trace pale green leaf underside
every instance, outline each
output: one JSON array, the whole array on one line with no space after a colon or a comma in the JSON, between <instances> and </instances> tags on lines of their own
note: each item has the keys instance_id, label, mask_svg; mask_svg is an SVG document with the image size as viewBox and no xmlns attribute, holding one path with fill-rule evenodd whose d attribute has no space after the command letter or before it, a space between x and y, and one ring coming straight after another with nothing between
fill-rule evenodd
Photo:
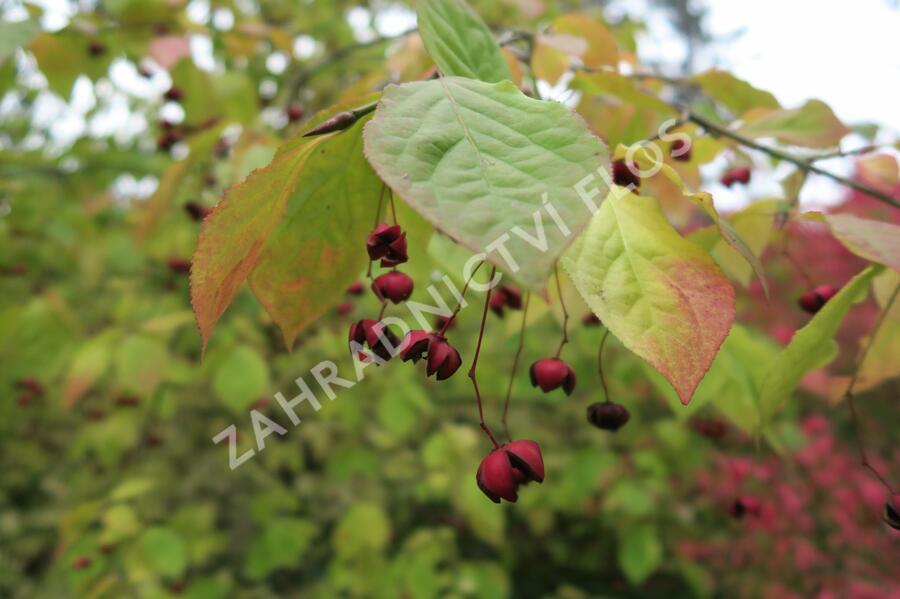
<instances>
[{"instance_id":1,"label":"pale green leaf underside","mask_svg":"<svg viewBox=\"0 0 900 599\"><path fill-rule=\"evenodd\" d=\"M712 258L698 246L682 238L665 218L655 199L615 190L609 194L592 220L587 230L564 256L562 262L584 300L610 330L624 345L651 364L672 384L682 403L687 404L700 381L711 365L720 346L727 336L734 318L734 290Z\"/></svg>"},{"instance_id":2,"label":"pale green leaf underside","mask_svg":"<svg viewBox=\"0 0 900 599\"><path fill-rule=\"evenodd\" d=\"M519 268L510 268L497 250L490 253L488 259L502 267L528 288L541 291L559 255L589 220L590 211L574 187L587 178L587 189L596 188L601 198L607 191L599 172L608 168L608 151L602 142L591 133L583 121L560 104L535 100L524 95L510 82L491 84L457 77L388 87L371 122L365 128L365 150L367 158L384 181L408 203L442 231L474 252L487 252L491 243L508 237L504 246ZM565 235L554 223L543 206L544 193L572 234ZM546 252L524 239L541 237L535 219L536 212L546 238Z\"/></svg>"},{"instance_id":3,"label":"pale green leaf underside","mask_svg":"<svg viewBox=\"0 0 900 599\"><path fill-rule=\"evenodd\" d=\"M444 75L465 77L493 83L512 79L510 71L491 32L473 10L462 0L418 0L416 4L419 33L429 54Z\"/></svg>"},{"instance_id":4,"label":"pale green leaf underside","mask_svg":"<svg viewBox=\"0 0 900 599\"><path fill-rule=\"evenodd\" d=\"M761 386L760 403L764 424L769 421L776 411L791 394L807 372L827 365L835 356L833 337L852 305L865 298L871 279L884 268L875 264L865 269L844 286L810 321L806 326L796 332L788 346L774 359Z\"/></svg>"}]
</instances>

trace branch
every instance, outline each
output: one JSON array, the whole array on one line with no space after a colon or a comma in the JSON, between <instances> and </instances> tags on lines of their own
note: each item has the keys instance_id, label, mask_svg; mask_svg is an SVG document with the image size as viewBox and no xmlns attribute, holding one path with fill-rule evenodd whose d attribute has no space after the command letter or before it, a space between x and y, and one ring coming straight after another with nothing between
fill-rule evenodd
<instances>
[{"instance_id":1,"label":"branch","mask_svg":"<svg viewBox=\"0 0 900 599\"><path fill-rule=\"evenodd\" d=\"M685 112L687 119L711 133L728 138L746 147L762 152L779 159L793 164L802 170L814 173L831 179L839 183L883 202L895 208L900 209L900 202L888 195L851 179L840 176L816 166L809 160L803 159L778 149L762 145L753 140L743 136L732 130L714 123L703 117L690 111Z\"/></svg>"}]
</instances>

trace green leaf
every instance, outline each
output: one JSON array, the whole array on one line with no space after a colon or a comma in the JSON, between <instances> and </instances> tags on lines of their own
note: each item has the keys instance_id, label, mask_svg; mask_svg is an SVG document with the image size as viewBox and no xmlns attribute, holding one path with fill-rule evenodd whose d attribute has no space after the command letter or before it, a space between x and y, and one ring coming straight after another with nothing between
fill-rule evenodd
<instances>
[{"instance_id":1,"label":"green leaf","mask_svg":"<svg viewBox=\"0 0 900 599\"><path fill-rule=\"evenodd\" d=\"M491 32L480 18L464 0L417 0L416 7L419 33L429 54L444 75L466 77L492 83L512 79L509 69Z\"/></svg>"},{"instance_id":2,"label":"green leaf","mask_svg":"<svg viewBox=\"0 0 900 599\"><path fill-rule=\"evenodd\" d=\"M391 532L390 522L387 515L378 504L362 502L356 504L348 511L337 525L333 534L333 545L338 557L342 559L349 559L365 556L371 553L380 553L386 548Z\"/></svg>"},{"instance_id":3,"label":"green leaf","mask_svg":"<svg viewBox=\"0 0 900 599\"><path fill-rule=\"evenodd\" d=\"M111 361L113 336L106 334L102 334L83 344L78 350L70 367L65 380L63 394L63 404L70 407L103 376L109 367Z\"/></svg>"},{"instance_id":4,"label":"green leaf","mask_svg":"<svg viewBox=\"0 0 900 599\"><path fill-rule=\"evenodd\" d=\"M321 145L304 165L300 183L288 201L283 219L272 233L259 254L259 264L250 277L250 284L254 293L280 328L287 346L291 347L297 334L305 327L317 319L341 299L347 286L355 280L365 267L367 260L364 244L365 238L371 227L382 185L362 153L362 128L367 116L353 127Z\"/></svg>"},{"instance_id":5,"label":"green leaf","mask_svg":"<svg viewBox=\"0 0 900 599\"><path fill-rule=\"evenodd\" d=\"M384 181L417 211L452 238L474 252L489 252L487 259L507 270L523 285L534 290L542 289L558 256L587 223L590 212L574 187L587 180L586 190L596 189L601 198L607 189L597 171L608 168L608 155L602 142L591 133L583 121L560 104L529 99L511 83L490 84L456 77L389 87L364 133L366 156ZM542 202L544 194L571 231L567 237L553 222ZM502 242L516 266L508 265L493 242ZM545 241L537 247L525 239ZM541 228L547 239L539 240Z\"/></svg>"},{"instance_id":6,"label":"green leaf","mask_svg":"<svg viewBox=\"0 0 900 599\"><path fill-rule=\"evenodd\" d=\"M236 412L244 411L247 407L264 394L269 384L269 376L268 367L266 363L255 350L247 346L239 346L230 352L217 368L213 380L213 389L220 400Z\"/></svg>"},{"instance_id":7,"label":"green leaf","mask_svg":"<svg viewBox=\"0 0 900 599\"><path fill-rule=\"evenodd\" d=\"M682 238L666 219L655 199L623 192L621 188L612 190L590 222L588 229L563 257L563 264L585 302L623 344L655 367L673 386L683 404L687 404L727 336L734 318L734 290L712 258L698 246Z\"/></svg>"},{"instance_id":8,"label":"green leaf","mask_svg":"<svg viewBox=\"0 0 900 599\"><path fill-rule=\"evenodd\" d=\"M797 109L758 110L745 117L746 124L738 131L739 134L754 138L772 137L784 143L813 148L827 148L837 146L841 139L850 131L834 114L827 104L819 100L812 99Z\"/></svg>"},{"instance_id":9,"label":"green leaf","mask_svg":"<svg viewBox=\"0 0 900 599\"><path fill-rule=\"evenodd\" d=\"M187 548L182 538L170 529L159 527L147 529L141 537L138 545L141 555L150 568L159 575L169 578L177 578L183 574L187 566Z\"/></svg>"},{"instance_id":10,"label":"green leaf","mask_svg":"<svg viewBox=\"0 0 900 599\"><path fill-rule=\"evenodd\" d=\"M719 102L738 117L751 109L758 108L776 109L781 108L777 100L771 93L756 88L744 81L725 71L711 70L695 76L690 80L699 85L703 92Z\"/></svg>"},{"instance_id":11,"label":"green leaf","mask_svg":"<svg viewBox=\"0 0 900 599\"><path fill-rule=\"evenodd\" d=\"M783 349L770 365L761 386L760 403L763 424L769 422L774 414L789 397L807 372L825 366L832 361L836 354L833 337L852 305L864 299L871 279L884 269L878 265L871 265L861 272L844 286L810 321L807 325L795 333L789 345Z\"/></svg>"},{"instance_id":12,"label":"green leaf","mask_svg":"<svg viewBox=\"0 0 900 599\"><path fill-rule=\"evenodd\" d=\"M661 564L663 550L660 540L654 527L648 523L625 531L618 548L618 562L629 581L636 585L646 580Z\"/></svg>"},{"instance_id":13,"label":"green leaf","mask_svg":"<svg viewBox=\"0 0 900 599\"><path fill-rule=\"evenodd\" d=\"M148 396L152 394L163 379L166 373L169 359L167 350L164 344L155 338L145 335L134 335L125 340L121 345L116 348L114 361L117 380L119 384L126 390Z\"/></svg>"},{"instance_id":14,"label":"green leaf","mask_svg":"<svg viewBox=\"0 0 900 599\"><path fill-rule=\"evenodd\" d=\"M252 580L261 580L266 578L275 571L280 568L298 567L303 555L316 535L316 525L304 520L282 518L271 521L264 532L256 538L250 546L245 567L246 575Z\"/></svg>"},{"instance_id":15,"label":"green leaf","mask_svg":"<svg viewBox=\"0 0 900 599\"><path fill-rule=\"evenodd\" d=\"M817 216L828 224L833 234L845 247L858 256L889 267L894 270L900 272L900 226L887 222L865 219L849 214L830 214Z\"/></svg>"},{"instance_id":16,"label":"green leaf","mask_svg":"<svg viewBox=\"0 0 900 599\"><path fill-rule=\"evenodd\" d=\"M38 22L31 19L15 22L0 21L0 65L3 65L9 58L13 56L17 48L23 47L27 47L31 41L40 31L40 26Z\"/></svg>"},{"instance_id":17,"label":"green leaf","mask_svg":"<svg viewBox=\"0 0 900 599\"><path fill-rule=\"evenodd\" d=\"M602 72L586 73L578 72L570 84L571 88L593 95L612 95L629 104L664 115L673 115L678 112L672 106L640 87L638 81L615 72Z\"/></svg>"}]
</instances>

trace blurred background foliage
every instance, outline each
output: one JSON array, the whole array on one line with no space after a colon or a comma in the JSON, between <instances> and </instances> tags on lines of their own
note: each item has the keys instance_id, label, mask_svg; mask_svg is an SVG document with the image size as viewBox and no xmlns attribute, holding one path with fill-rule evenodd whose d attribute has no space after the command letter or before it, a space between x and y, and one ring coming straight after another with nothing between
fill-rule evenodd
<instances>
[{"instance_id":1,"label":"blurred background foliage","mask_svg":"<svg viewBox=\"0 0 900 599\"><path fill-rule=\"evenodd\" d=\"M374 297L357 298L303 332L292 353L249 291L242 292L218 327L204 358L189 302L187 267L200 225L189 216L214 205L224 189L271 159L278 143L300 130L311 113L393 82L417 79L432 66L416 36L395 37L415 24L406 5L394 2L113 0L66 5L64 26L52 25L35 3L6 5L0 28L0 562L0 597L301 597L469 598L536 597L897 597L897 539L878 522L884 492L858 467L848 417L838 400L858 349L879 312L875 298L855 308L839 333L841 352L829 370L813 372L774 427L778 453L741 430L741 401L758 379L754 370L809 318L793 306L809 279L841 285L864 266L829 235L811 225L790 227L791 261L774 249L765 255L774 300L767 304L755 282L739 292L739 327L688 409L672 409L672 391L653 370L610 338L604 355L611 396L628 407L633 419L615 436L593 429L583 419L586 405L603 398L595 367L603 327L579 324L587 310L572 296L573 329L566 355L579 375L579 387L571 397L535 394L524 370L559 337L560 313L534 297L522 363L513 385L510 425L516 436L540 441L547 465L547 481L524 490L517 505L493 505L474 485L475 468L488 447L479 431L469 381L461 374L439 385L404 363L366 369L366 380L290 428L270 397L297 393L293 381L323 359L351 368L344 341L349 321L378 313ZM897 476L898 328L893 324L864 374L865 440L880 466ZM542 0L479 0L471 3L499 36L541 28L562 14L582 9L610 29L625 60L634 59L639 21L603 19L603 4ZM480 375L490 419L498 420L518 339L520 312L490 319ZM592 97L578 107L611 144L648 138L665 111L654 105L626 106ZM290 429L234 472L228 469L227 447L210 439L235 422L240 453L255 446L247 412L254 406ZM439 269L457 273L453 255L406 213L413 248L408 272L424 283ZM693 47L709 39L694 2L655 2ZM467 360L474 349L478 310L466 310L449 335ZM896 163L861 165L859 176L896 191ZM883 219L885 210L857 194L842 208ZM767 103L767 96L729 88L719 99ZM669 216L686 230L696 225L695 214L667 204ZM746 496L761 505L748 516L735 507ZM712 157L726 150L710 140L699 145ZM63 105L79 108L82 120L73 124Z\"/></svg>"}]
</instances>

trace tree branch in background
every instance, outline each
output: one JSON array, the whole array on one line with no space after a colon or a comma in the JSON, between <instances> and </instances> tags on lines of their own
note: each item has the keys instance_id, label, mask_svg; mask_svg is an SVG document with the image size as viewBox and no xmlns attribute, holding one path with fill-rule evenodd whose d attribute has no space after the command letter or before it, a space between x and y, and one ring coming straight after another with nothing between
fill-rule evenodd
<instances>
[{"instance_id":1,"label":"tree branch in background","mask_svg":"<svg viewBox=\"0 0 900 599\"><path fill-rule=\"evenodd\" d=\"M732 130L714 123L694 112L686 111L686 119L700 126L711 134L728 138L746 147L768 154L768 155L793 164L802 170L814 173L831 179L845 186L865 194L895 208L900 209L900 202L888 195L856 181L830 172L814 165L811 160L800 158L778 149L762 145L755 141L739 134ZM814 156L813 161L819 158Z\"/></svg>"}]
</instances>

